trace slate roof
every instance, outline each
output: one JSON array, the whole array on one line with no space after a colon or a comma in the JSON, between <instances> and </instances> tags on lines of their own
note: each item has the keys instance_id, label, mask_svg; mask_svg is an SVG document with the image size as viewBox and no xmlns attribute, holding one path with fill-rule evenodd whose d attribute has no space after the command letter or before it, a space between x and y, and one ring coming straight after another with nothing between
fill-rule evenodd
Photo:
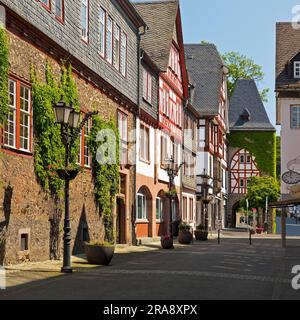
<instances>
[{"instance_id":1,"label":"slate roof","mask_svg":"<svg viewBox=\"0 0 300 320\"><path fill-rule=\"evenodd\" d=\"M276 88L283 86L291 85L293 87L298 84L299 89L300 85L299 79L295 79L290 76L287 68L287 64L300 52L300 29L294 29L291 22L280 22L276 24Z\"/></svg>"},{"instance_id":2,"label":"slate roof","mask_svg":"<svg viewBox=\"0 0 300 320\"><path fill-rule=\"evenodd\" d=\"M276 131L272 125L270 121L261 98L255 82L254 80L239 80L236 85L233 95L230 101L229 108L229 123L231 131ZM248 113L251 117L244 117Z\"/></svg>"},{"instance_id":3,"label":"slate roof","mask_svg":"<svg viewBox=\"0 0 300 320\"><path fill-rule=\"evenodd\" d=\"M151 60L157 65L162 72L166 72L168 67L170 50L174 32L174 28L179 7L179 0L167 0L165 1L159 1L135 2L134 5L139 13L146 23L149 28L146 35L141 40L141 48L146 51Z\"/></svg>"},{"instance_id":4,"label":"slate roof","mask_svg":"<svg viewBox=\"0 0 300 320\"><path fill-rule=\"evenodd\" d=\"M187 44L185 47L186 62L188 73L193 81L194 86L195 86L191 103L202 115L218 115L219 111L220 92L222 83L224 63L215 45L211 44Z\"/></svg>"}]
</instances>

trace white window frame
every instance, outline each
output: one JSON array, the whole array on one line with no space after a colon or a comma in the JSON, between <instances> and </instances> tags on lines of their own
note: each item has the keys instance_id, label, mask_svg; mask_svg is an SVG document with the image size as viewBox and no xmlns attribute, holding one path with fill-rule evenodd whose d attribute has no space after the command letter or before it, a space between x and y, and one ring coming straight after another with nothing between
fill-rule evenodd
<instances>
[{"instance_id":1,"label":"white window frame","mask_svg":"<svg viewBox=\"0 0 300 320\"><path fill-rule=\"evenodd\" d=\"M136 202L137 208L136 210L137 214L137 221L146 221L148 220L147 211L147 199L145 195L140 193L138 193L137 196L137 204ZM138 202L139 204L139 198L142 198L142 217L139 217L139 207Z\"/></svg>"},{"instance_id":2,"label":"white window frame","mask_svg":"<svg viewBox=\"0 0 300 320\"><path fill-rule=\"evenodd\" d=\"M106 11L101 7L100 6L99 17L99 53L103 58L105 57L106 39Z\"/></svg>"},{"instance_id":3,"label":"white window frame","mask_svg":"<svg viewBox=\"0 0 300 320\"><path fill-rule=\"evenodd\" d=\"M106 59L111 65L113 62L113 19L108 15L107 14L106 23Z\"/></svg>"},{"instance_id":4,"label":"white window frame","mask_svg":"<svg viewBox=\"0 0 300 320\"><path fill-rule=\"evenodd\" d=\"M28 152L30 151L31 135L31 93L30 88L20 83L20 126L20 135L19 139L20 139L19 143L20 145L20 150ZM28 101L27 99L28 107L28 111L21 109L21 101L24 97L21 96L21 87L28 90ZM28 125L27 126L21 125L21 118L23 114L27 117L28 123ZM28 135L27 137L23 136L21 136L21 128L22 126L28 130ZM22 144L21 141L22 138L28 141L28 145L27 149L21 147Z\"/></svg>"},{"instance_id":5,"label":"white window frame","mask_svg":"<svg viewBox=\"0 0 300 320\"><path fill-rule=\"evenodd\" d=\"M9 104L9 113L13 115L13 118L11 122L9 119L8 119L4 127L4 146L6 146L12 148L16 148L16 129L17 123L16 119L17 105L17 83L15 80L9 79L8 86L8 91L10 96L12 93L13 99L13 104ZM13 145L9 144L9 137L11 135L13 135L7 131L7 126L9 122L14 127L13 138ZM13 83L14 85L14 92L11 92L10 89L10 84ZM5 135L7 135L8 137L7 141L8 143L5 143Z\"/></svg>"},{"instance_id":6,"label":"white window frame","mask_svg":"<svg viewBox=\"0 0 300 320\"><path fill-rule=\"evenodd\" d=\"M152 104L152 77L149 71L144 67L143 68L143 99L149 103L150 104Z\"/></svg>"},{"instance_id":7,"label":"white window frame","mask_svg":"<svg viewBox=\"0 0 300 320\"><path fill-rule=\"evenodd\" d=\"M291 106L291 128L294 129L300 129L300 105L293 105L295 106ZM296 118L296 123L294 126L294 118Z\"/></svg>"},{"instance_id":8,"label":"white window frame","mask_svg":"<svg viewBox=\"0 0 300 320\"><path fill-rule=\"evenodd\" d=\"M119 72L120 68L120 59L121 53L120 55L121 49L121 30L120 26L115 23L114 25L114 29L113 46L113 64L117 71L118 70Z\"/></svg>"},{"instance_id":9,"label":"white window frame","mask_svg":"<svg viewBox=\"0 0 300 320\"><path fill-rule=\"evenodd\" d=\"M125 78L127 75L127 53L128 43L127 34L124 32L122 32L121 39L121 62L120 67L121 73Z\"/></svg>"},{"instance_id":10,"label":"white window frame","mask_svg":"<svg viewBox=\"0 0 300 320\"><path fill-rule=\"evenodd\" d=\"M158 197L156 199L156 221L158 222L162 222L163 220L163 203L162 198ZM158 211L159 208L159 213ZM158 205L159 203L159 207Z\"/></svg>"},{"instance_id":11,"label":"white window frame","mask_svg":"<svg viewBox=\"0 0 300 320\"><path fill-rule=\"evenodd\" d=\"M294 64L294 78L299 79L300 79L300 61L295 61Z\"/></svg>"},{"instance_id":12,"label":"white window frame","mask_svg":"<svg viewBox=\"0 0 300 320\"><path fill-rule=\"evenodd\" d=\"M141 161L150 162L150 131L149 127L148 127L143 124L141 124L140 127L140 153L139 151ZM147 135L145 134L148 133Z\"/></svg>"},{"instance_id":13,"label":"white window frame","mask_svg":"<svg viewBox=\"0 0 300 320\"><path fill-rule=\"evenodd\" d=\"M64 19L64 0L55 0L55 16L59 19L63 21ZM60 15L58 11L58 10L60 9ZM59 7L58 5L59 3Z\"/></svg>"},{"instance_id":14,"label":"white window frame","mask_svg":"<svg viewBox=\"0 0 300 320\"><path fill-rule=\"evenodd\" d=\"M81 37L85 42L88 42L89 34L89 0L81 0ZM85 26L83 26L83 22L82 17L83 19L83 11L85 7L85 22L86 22Z\"/></svg>"},{"instance_id":15,"label":"white window frame","mask_svg":"<svg viewBox=\"0 0 300 320\"><path fill-rule=\"evenodd\" d=\"M91 126L91 121L89 121L85 124L84 129L84 147L83 145L84 152L83 156L84 160L83 166L86 168L91 168L91 155L90 150L89 141ZM88 154L87 156L85 152L87 148ZM86 133L86 128L89 131L87 132Z\"/></svg>"}]
</instances>

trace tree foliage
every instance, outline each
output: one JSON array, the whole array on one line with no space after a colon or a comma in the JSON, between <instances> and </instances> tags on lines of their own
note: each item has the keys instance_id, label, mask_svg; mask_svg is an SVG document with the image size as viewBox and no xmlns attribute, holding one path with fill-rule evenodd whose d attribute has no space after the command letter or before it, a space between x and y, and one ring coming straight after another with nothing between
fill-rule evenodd
<instances>
[{"instance_id":1,"label":"tree foliage","mask_svg":"<svg viewBox=\"0 0 300 320\"><path fill-rule=\"evenodd\" d=\"M8 37L6 32L5 29L0 27L0 125L6 120L8 113L9 109L8 108L8 80L9 60L9 50Z\"/></svg>"},{"instance_id":2,"label":"tree foliage","mask_svg":"<svg viewBox=\"0 0 300 320\"><path fill-rule=\"evenodd\" d=\"M230 98L233 94L237 81L241 79L252 79L259 83L264 79L264 74L262 70L262 67L255 63L253 59L249 58L248 57L237 52L228 52L223 55L223 59L225 63L229 70L228 81L228 90ZM261 91L261 97L264 102L267 102L267 95L270 89L266 88Z\"/></svg>"},{"instance_id":3,"label":"tree foliage","mask_svg":"<svg viewBox=\"0 0 300 320\"><path fill-rule=\"evenodd\" d=\"M245 206L246 199L248 199L250 207L258 209L261 208L265 208L266 202L266 198L268 197L269 202L273 202L277 201L280 196L280 187L276 178L274 177L268 177L264 176L262 177L252 177L249 184L247 188L247 194L245 198L241 202L241 204L244 208Z\"/></svg>"}]
</instances>

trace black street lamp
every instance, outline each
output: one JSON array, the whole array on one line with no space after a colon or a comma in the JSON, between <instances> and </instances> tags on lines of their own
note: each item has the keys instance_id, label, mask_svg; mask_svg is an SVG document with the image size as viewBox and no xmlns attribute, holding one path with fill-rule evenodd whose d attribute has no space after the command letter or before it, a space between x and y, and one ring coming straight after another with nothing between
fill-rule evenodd
<instances>
[{"instance_id":1,"label":"black street lamp","mask_svg":"<svg viewBox=\"0 0 300 320\"><path fill-rule=\"evenodd\" d=\"M201 179L201 185L200 183L201 190L198 196L202 201L204 205L204 209L205 225L205 231L208 231L208 204L212 201L212 197L210 196L209 191L211 189L213 189L212 185L208 182L213 178L206 173L206 169L204 169L204 173L199 176Z\"/></svg>"},{"instance_id":2,"label":"black street lamp","mask_svg":"<svg viewBox=\"0 0 300 320\"><path fill-rule=\"evenodd\" d=\"M78 171L76 172L68 170L70 158L70 152L80 134L83 127L88 121L96 112L92 112L87 114L81 123L79 123L80 119L80 112L77 112L73 106L68 106L64 101L63 97L61 97L61 101L52 106L54 110L56 123L61 126L61 131L62 141L65 147L65 170L62 172L58 172L59 177L65 181L65 209L64 232L64 238L63 236L64 243L63 266L61 270L64 273L72 273L71 260L71 230L70 221L69 198L69 193L70 181L76 178Z\"/></svg>"},{"instance_id":3,"label":"black street lamp","mask_svg":"<svg viewBox=\"0 0 300 320\"><path fill-rule=\"evenodd\" d=\"M169 189L170 197L169 195L170 201L170 209L169 226L168 231L169 229L169 234L171 237L172 233L172 223L173 211L173 207L172 203L174 199L172 192L174 188L174 181L178 174L181 168L184 164L183 162L179 167L178 165L175 161L172 155L171 158L166 160L166 165L164 169L166 172L169 178Z\"/></svg>"}]
</instances>

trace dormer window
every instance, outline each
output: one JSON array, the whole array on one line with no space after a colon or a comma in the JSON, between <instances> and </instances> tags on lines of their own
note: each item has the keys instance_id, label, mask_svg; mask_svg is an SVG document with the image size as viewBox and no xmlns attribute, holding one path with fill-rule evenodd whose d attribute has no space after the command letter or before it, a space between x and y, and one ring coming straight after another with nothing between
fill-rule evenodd
<instances>
[{"instance_id":1,"label":"dormer window","mask_svg":"<svg viewBox=\"0 0 300 320\"><path fill-rule=\"evenodd\" d=\"M300 61L296 61L295 63L294 61L294 78L300 79Z\"/></svg>"}]
</instances>

